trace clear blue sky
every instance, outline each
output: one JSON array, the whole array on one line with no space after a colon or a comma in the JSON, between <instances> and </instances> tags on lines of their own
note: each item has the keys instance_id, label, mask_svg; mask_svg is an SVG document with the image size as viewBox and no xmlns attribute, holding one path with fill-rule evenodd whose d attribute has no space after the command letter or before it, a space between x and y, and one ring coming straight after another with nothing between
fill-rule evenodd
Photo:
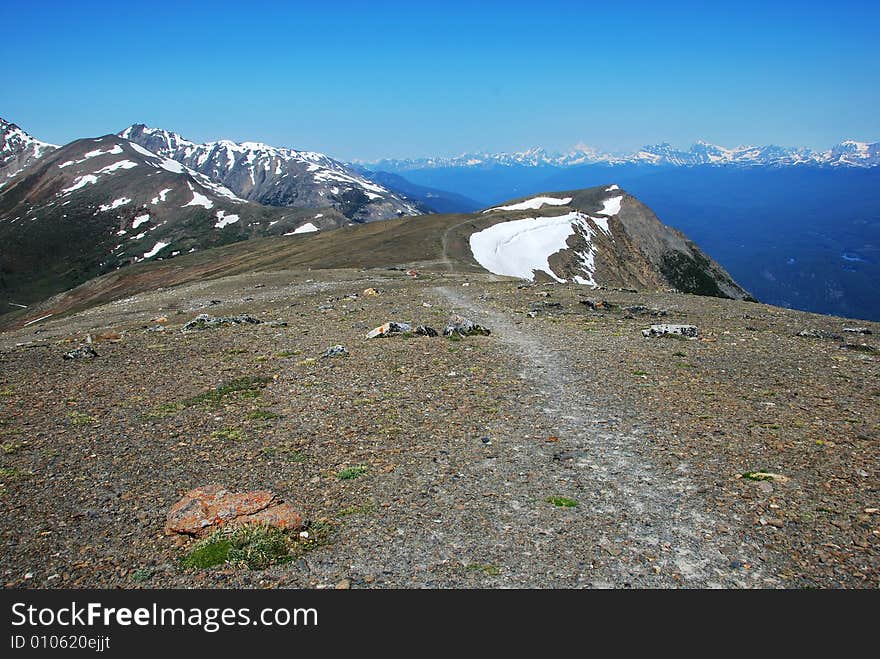
<instances>
[{"instance_id":1,"label":"clear blue sky","mask_svg":"<svg viewBox=\"0 0 880 659\"><path fill-rule=\"evenodd\" d=\"M227 138L316 150L344 159L455 154L466 151L518 150L537 145L556 150L581 142L614 152L664 140L683 147L700 138L722 144L773 143L825 148L842 139L880 140L880 3L876 2L584 2L356 2L184 1L124 2L4 0L2 4L0 115L42 139L58 143L119 130L136 121L168 128L196 141Z\"/></svg>"}]
</instances>

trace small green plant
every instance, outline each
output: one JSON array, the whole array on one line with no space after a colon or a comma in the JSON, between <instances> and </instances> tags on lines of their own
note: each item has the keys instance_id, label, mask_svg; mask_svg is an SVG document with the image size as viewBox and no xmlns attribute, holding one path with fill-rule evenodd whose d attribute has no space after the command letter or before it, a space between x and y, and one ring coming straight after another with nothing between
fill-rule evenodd
<instances>
[{"instance_id":1,"label":"small green plant","mask_svg":"<svg viewBox=\"0 0 880 659\"><path fill-rule=\"evenodd\" d=\"M646 376L650 374L646 371L641 370L637 370L632 372L633 375L641 377L642 376Z\"/></svg>"},{"instance_id":2,"label":"small green plant","mask_svg":"<svg viewBox=\"0 0 880 659\"><path fill-rule=\"evenodd\" d=\"M678 350L674 352L673 351L673 356L682 357L686 357L687 355L685 352Z\"/></svg>"},{"instance_id":3,"label":"small green plant","mask_svg":"<svg viewBox=\"0 0 880 659\"><path fill-rule=\"evenodd\" d=\"M12 467L0 467L0 482L7 484L24 480L30 477L31 473Z\"/></svg>"},{"instance_id":4,"label":"small green plant","mask_svg":"<svg viewBox=\"0 0 880 659\"><path fill-rule=\"evenodd\" d=\"M233 428L225 428L211 433L211 438L216 440L231 441L241 441L244 437L244 433L239 429Z\"/></svg>"},{"instance_id":5,"label":"small green plant","mask_svg":"<svg viewBox=\"0 0 880 659\"><path fill-rule=\"evenodd\" d=\"M0 389L0 396L9 396L13 395L14 391L14 389L10 387L8 387Z\"/></svg>"},{"instance_id":6,"label":"small green plant","mask_svg":"<svg viewBox=\"0 0 880 659\"><path fill-rule=\"evenodd\" d=\"M358 478L367 472L367 467L364 465L356 465L358 466L349 467L338 472L337 477L341 480L350 480Z\"/></svg>"},{"instance_id":7,"label":"small green plant","mask_svg":"<svg viewBox=\"0 0 880 659\"><path fill-rule=\"evenodd\" d=\"M183 406L205 405L211 407L219 407L227 397L238 396L248 398L257 398L272 379L268 377L258 376L246 376L229 381L215 388L192 397L182 402Z\"/></svg>"},{"instance_id":8,"label":"small green plant","mask_svg":"<svg viewBox=\"0 0 880 659\"><path fill-rule=\"evenodd\" d=\"M272 420L280 418L280 415L270 411L264 410L256 410L249 413L246 418L249 420Z\"/></svg>"},{"instance_id":9,"label":"small green plant","mask_svg":"<svg viewBox=\"0 0 880 659\"><path fill-rule=\"evenodd\" d=\"M167 402L155 406L148 412L144 414L145 417L151 419L172 416L185 408L184 404L177 402Z\"/></svg>"},{"instance_id":10,"label":"small green plant","mask_svg":"<svg viewBox=\"0 0 880 659\"><path fill-rule=\"evenodd\" d=\"M148 568L141 568L134 571L131 576L132 581L136 583L144 583L148 581L152 578L153 574L152 569Z\"/></svg>"},{"instance_id":11,"label":"small green plant","mask_svg":"<svg viewBox=\"0 0 880 659\"><path fill-rule=\"evenodd\" d=\"M297 356L301 354L301 350L284 350L286 351L281 351L275 354L276 357L285 359L290 358Z\"/></svg>"},{"instance_id":12,"label":"small green plant","mask_svg":"<svg viewBox=\"0 0 880 659\"><path fill-rule=\"evenodd\" d=\"M70 422L74 425L95 425L97 422L97 418L93 416L83 413L75 411L68 414Z\"/></svg>"},{"instance_id":13,"label":"small green plant","mask_svg":"<svg viewBox=\"0 0 880 659\"><path fill-rule=\"evenodd\" d=\"M553 496L546 499L547 502L553 504L554 506L567 508L576 507L579 505L577 501L573 499L565 497L559 496Z\"/></svg>"},{"instance_id":14,"label":"small green plant","mask_svg":"<svg viewBox=\"0 0 880 659\"><path fill-rule=\"evenodd\" d=\"M465 566L466 571L478 572L482 572L487 575L492 576L497 576L501 571L500 567L490 564L473 563Z\"/></svg>"},{"instance_id":15,"label":"small green plant","mask_svg":"<svg viewBox=\"0 0 880 659\"><path fill-rule=\"evenodd\" d=\"M274 446L267 446L262 449L262 453L268 457L279 457L287 459L291 462L298 463L305 462L307 458L306 454L298 450L290 443L284 443Z\"/></svg>"},{"instance_id":16,"label":"small green plant","mask_svg":"<svg viewBox=\"0 0 880 659\"><path fill-rule=\"evenodd\" d=\"M773 476L766 472L753 472L749 471L741 474L741 478L753 481L764 481L773 480Z\"/></svg>"},{"instance_id":17,"label":"small green plant","mask_svg":"<svg viewBox=\"0 0 880 659\"><path fill-rule=\"evenodd\" d=\"M16 453L25 446L21 443L12 441L4 442L5 443L0 444L0 450L6 455L11 455Z\"/></svg>"},{"instance_id":18,"label":"small green plant","mask_svg":"<svg viewBox=\"0 0 880 659\"><path fill-rule=\"evenodd\" d=\"M328 543L333 527L325 522L319 521L309 525L304 532L294 535L279 529L259 524L219 529L206 538L198 542L181 560L181 566L186 569L204 569L227 563L255 570L261 570L273 565L293 560L310 550Z\"/></svg>"},{"instance_id":19,"label":"small green plant","mask_svg":"<svg viewBox=\"0 0 880 659\"><path fill-rule=\"evenodd\" d=\"M458 333L454 332L447 337L448 341L454 342L458 342L462 340L462 338Z\"/></svg>"},{"instance_id":20,"label":"small green plant","mask_svg":"<svg viewBox=\"0 0 880 659\"><path fill-rule=\"evenodd\" d=\"M375 514L377 510L377 506L374 501L370 501L357 506L351 506L340 510L338 514L339 517L343 517L355 515L371 515Z\"/></svg>"}]
</instances>

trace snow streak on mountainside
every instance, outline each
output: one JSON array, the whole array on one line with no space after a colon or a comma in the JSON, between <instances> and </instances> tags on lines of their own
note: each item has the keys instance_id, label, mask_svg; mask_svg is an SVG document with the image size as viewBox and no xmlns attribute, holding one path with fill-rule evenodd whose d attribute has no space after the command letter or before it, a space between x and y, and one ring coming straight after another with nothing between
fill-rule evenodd
<instances>
[{"instance_id":1,"label":"snow streak on mountainside","mask_svg":"<svg viewBox=\"0 0 880 659\"><path fill-rule=\"evenodd\" d=\"M237 143L225 140L203 144L197 144L168 131L135 124L121 132L120 136L167 158L177 161L227 187L241 198L267 205L287 207L332 207L356 222L365 222L419 214L420 210L413 202L366 178L339 162L319 153L274 147L256 142Z\"/></svg>"},{"instance_id":2,"label":"snow streak on mountainside","mask_svg":"<svg viewBox=\"0 0 880 659\"><path fill-rule=\"evenodd\" d=\"M540 148L534 148L523 152L492 154L485 153L469 154L449 158L387 159L364 164L376 169L402 172L415 169L488 167L493 166L548 167L568 167L592 164L618 165L635 164L654 166L685 166L708 165L749 167L758 166L781 167L799 165L808 165L824 167L880 167L880 143L867 143L847 140L826 151L814 151L810 149L775 146L744 146L728 148L699 141L687 150L680 150L667 143L643 147L634 153L623 156L605 153L584 145L578 145L566 153L552 153Z\"/></svg>"},{"instance_id":3,"label":"snow streak on mountainside","mask_svg":"<svg viewBox=\"0 0 880 659\"><path fill-rule=\"evenodd\" d=\"M43 142L34 138L14 124L8 122L0 118L0 188L11 178L45 154L57 148L57 146Z\"/></svg>"}]
</instances>

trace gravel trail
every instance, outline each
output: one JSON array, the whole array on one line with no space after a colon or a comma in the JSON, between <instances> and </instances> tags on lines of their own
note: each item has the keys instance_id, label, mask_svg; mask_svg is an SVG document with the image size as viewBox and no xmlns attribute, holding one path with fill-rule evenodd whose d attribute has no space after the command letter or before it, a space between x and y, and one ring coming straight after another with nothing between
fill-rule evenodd
<instances>
[{"instance_id":1,"label":"gravel trail","mask_svg":"<svg viewBox=\"0 0 880 659\"><path fill-rule=\"evenodd\" d=\"M562 545L590 547L605 556L590 571L590 585L601 587L644 587L681 585L687 587L744 587L768 584L758 569L743 570L740 566L756 564L751 556L758 553L758 547L739 544L734 557L723 520L711 519L701 512L704 506L685 473L671 481L659 475L644 452L640 436L602 429L616 412L597 408L582 387L589 374L575 371L566 364L565 354L574 347L559 345L557 336L547 338L513 323L508 315L490 310L458 289L440 286L436 291L461 312L493 329L493 335L520 363L521 375L538 393L541 401L537 407L559 432L560 442L520 441L506 451L511 462L497 461L498 476L511 479L532 469L538 473L527 489L565 493L578 502L565 535L575 542ZM556 572L578 566L560 561L557 553L545 558ZM524 525L516 533L534 533L529 519L520 518Z\"/></svg>"}]
</instances>

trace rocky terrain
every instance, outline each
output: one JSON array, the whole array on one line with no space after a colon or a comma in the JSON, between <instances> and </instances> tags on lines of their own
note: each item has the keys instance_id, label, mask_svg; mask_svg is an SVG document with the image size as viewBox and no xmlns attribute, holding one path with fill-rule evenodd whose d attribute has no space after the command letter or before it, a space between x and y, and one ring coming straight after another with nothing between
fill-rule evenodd
<instances>
[{"instance_id":1,"label":"rocky terrain","mask_svg":"<svg viewBox=\"0 0 880 659\"><path fill-rule=\"evenodd\" d=\"M110 135L99 138L79 140L44 155L0 188L0 303L5 313L12 305L28 305L102 274L137 262L164 259L261 235L287 235L343 226L349 220L333 209L272 208L245 201L203 175L119 137Z\"/></svg>"},{"instance_id":2,"label":"rocky terrain","mask_svg":"<svg viewBox=\"0 0 880 659\"><path fill-rule=\"evenodd\" d=\"M0 572L6 587L619 587L876 588L880 583L880 515L878 511L880 325L796 312L749 302L667 293L602 290L556 282L530 284L475 271L424 268L419 274L378 268L246 272L149 291L0 334L0 423L3 515ZM253 570L231 563L204 569L182 561L198 540L165 532L166 514L185 492L212 483L237 491L272 490L321 533L321 540L286 564ZM489 328L492 334L455 339L402 334L366 340L367 331L389 321L442 328L456 311ZM642 330L659 323L694 325L697 338L643 337ZM201 313L217 318L245 314L262 322L189 325ZM64 353L89 344L97 357L64 360ZM334 344L346 348L335 356L321 357Z\"/></svg>"},{"instance_id":3,"label":"rocky terrain","mask_svg":"<svg viewBox=\"0 0 880 659\"><path fill-rule=\"evenodd\" d=\"M194 143L170 131L134 124L118 134L164 157L173 159L227 187L244 199L271 206L319 208L329 206L357 223L421 214L426 209L349 168L342 163L320 153L281 148L254 142L237 143L225 140L203 144Z\"/></svg>"},{"instance_id":4,"label":"rocky terrain","mask_svg":"<svg viewBox=\"0 0 880 659\"><path fill-rule=\"evenodd\" d=\"M11 178L35 161L47 153L57 148L56 146L43 142L32 137L16 125L0 118L0 189L6 184L7 179Z\"/></svg>"}]
</instances>

